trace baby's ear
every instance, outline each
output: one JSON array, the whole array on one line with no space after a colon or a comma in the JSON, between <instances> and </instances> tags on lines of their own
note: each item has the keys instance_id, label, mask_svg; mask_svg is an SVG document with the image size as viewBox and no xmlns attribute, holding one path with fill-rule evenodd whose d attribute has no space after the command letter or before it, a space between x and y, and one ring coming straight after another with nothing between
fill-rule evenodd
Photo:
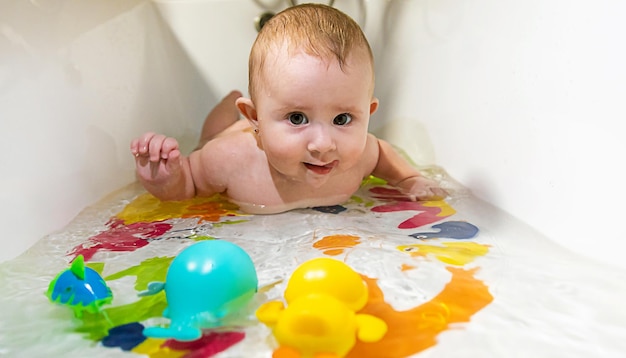
<instances>
[{"instance_id":1,"label":"baby's ear","mask_svg":"<svg viewBox=\"0 0 626 358\"><path fill-rule=\"evenodd\" d=\"M372 99L370 105L370 115L374 113L378 109L379 101L376 97L372 97Z\"/></svg>"},{"instance_id":2,"label":"baby's ear","mask_svg":"<svg viewBox=\"0 0 626 358\"><path fill-rule=\"evenodd\" d=\"M250 98L240 97L236 100L236 105L243 116L247 118L255 130L258 126L257 119L257 113L254 104Z\"/></svg>"}]
</instances>

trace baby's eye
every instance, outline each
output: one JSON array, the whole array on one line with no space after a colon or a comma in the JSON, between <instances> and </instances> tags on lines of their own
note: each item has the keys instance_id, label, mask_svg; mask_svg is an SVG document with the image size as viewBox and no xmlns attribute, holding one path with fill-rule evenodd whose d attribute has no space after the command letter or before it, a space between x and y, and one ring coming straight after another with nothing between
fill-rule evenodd
<instances>
[{"instance_id":1,"label":"baby's eye","mask_svg":"<svg viewBox=\"0 0 626 358\"><path fill-rule=\"evenodd\" d=\"M333 120L333 124L337 125L342 126L346 125L352 121L352 116L348 113L342 113L334 118Z\"/></svg>"},{"instance_id":2,"label":"baby's eye","mask_svg":"<svg viewBox=\"0 0 626 358\"><path fill-rule=\"evenodd\" d=\"M300 125L308 123L308 119L307 118L304 114L300 113L290 113L288 117L289 122L294 125Z\"/></svg>"}]
</instances>

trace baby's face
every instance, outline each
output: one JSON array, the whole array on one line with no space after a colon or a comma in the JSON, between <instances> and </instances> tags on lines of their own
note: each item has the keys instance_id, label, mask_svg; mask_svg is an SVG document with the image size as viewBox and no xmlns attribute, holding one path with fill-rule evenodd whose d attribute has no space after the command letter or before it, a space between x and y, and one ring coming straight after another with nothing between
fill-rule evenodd
<instances>
[{"instance_id":1,"label":"baby's face","mask_svg":"<svg viewBox=\"0 0 626 358\"><path fill-rule=\"evenodd\" d=\"M290 57L285 51L272 59L266 61L262 85L255 100L261 144L273 169L287 178L307 183L315 187L323 185L329 177L352 169L362 158L366 143L370 114L376 109L378 102L372 95L373 79L370 62L351 57L342 70L336 60L328 61L302 53Z\"/></svg>"}]
</instances>

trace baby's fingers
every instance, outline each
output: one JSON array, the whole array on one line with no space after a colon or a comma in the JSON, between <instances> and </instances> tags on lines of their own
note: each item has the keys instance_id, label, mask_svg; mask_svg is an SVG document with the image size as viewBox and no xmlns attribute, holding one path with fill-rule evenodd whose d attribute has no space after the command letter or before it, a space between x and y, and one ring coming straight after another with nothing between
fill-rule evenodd
<instances>
[{"instance_id":1,"label":"baby's fingers","mask_svg":"<svg viewBox=\"0 0 626 358\"><path fill-rule=\"evenodd\" d=\"M166 138L165 138L162 144L161 151L161 158L164 159L173 159L174 155L176 157L180 155L179 146L177 140L173 138L169 137L168 137Z\"/></svg>"},{"instance_id":2,"label":"baby's fingers","mask_svg":"<svg viewBox=\"0 0 626 358\"><path fill-rule=\"evenodd\" d=\"M156 134L152 132L147 132L141 136L132 140L130 145L131 153L136 157L143 156L149 154L149 144L151 140Z\"/></svg>"},{"instance_id":3,"label":"baby's fingers","mask_svg":"<svg viewBox=\"0 0 626 358\"><path fill-rule=\"evenodd\" d=\"M152 137L147 145L149 153L149 160L152 162L160 162L162 155L163 144L167 137L161 134L157 134Z\"/></svg>"},{"instance_id":4,"label":"baby's fingers","mask_svg":"<svg viewBox=\"0 0 626 358\"><path fill-rule=\"evenodd\" d=\"M430 201L439 201L445 199L449 194L443 189L439 187L431 187L420 190L414 193L414 199L411 200Z\"/></svg>"},{"instance_id":5,"label":"baby's fingers","mask_svg":"<svg viewBox=\"0 0 626 358\"><path fill-rule=\"evenodd\" d=\"M175 149L170 152L169 152L168 156L165 160L166 170L170 173L174 173L180 170L181 164L181 154L179 150Z\"/></svg>"},{"instance_id":6,"label":"baby's fingers","mask_svg":"<svg viewBox=\"0 0 626 358\"><path fill-rule=\"evenodd\" d=\"M133 139L130 144L130 150L132 154L136 157L142 156L146 154L148 151L147 142L148 144L149 140L150 139L146 140L145 135L144 136L136 138ZM151 138L153 134L149 137Z\"/></svg>"},{"instance_id":7,"label":"baby's fingers","mask_svg":"<svg viewBox=\"0 0 626 358\"><path fill-rule=\"evenodd\" d=\"M439 187L431 187L430 190L430 196L429 200L437 201L444 200L448 195L447 191Z\"/></svg>"},{"instance_id":8,"label":"baby's fingers","mask_svg":"<svg viewBox=\"0 0 626 358\"><path fill-rule=\"evenodd\" d=\"M138 138L135 138L131 141L130 146L130 150L132 154L136 157L139 155L138 152Z\"/></svg>"}]
</instances>

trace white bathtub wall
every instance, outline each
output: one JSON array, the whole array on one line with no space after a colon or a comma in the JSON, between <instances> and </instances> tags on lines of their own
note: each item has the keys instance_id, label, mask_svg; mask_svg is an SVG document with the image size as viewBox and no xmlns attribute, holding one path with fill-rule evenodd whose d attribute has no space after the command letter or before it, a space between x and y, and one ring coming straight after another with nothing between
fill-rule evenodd
<instances>
[{"instance_id":1,"label":"white bathtub wall","mask_svg":"<svg viewBox=\"0 0 626 358\"><path fill-rule=\"evenodd\" d=\"M381 99L378 127L386 120L387 126L379 129L396 143L410 150L413 157L420 158L422 163L436 162L480 197L506 210L560 243L580 253L626 267L622 249L626 234L623 229L626 176L624 161L626 142L623 137L623 123L626 118L626 46L624 40L626 29L626 1L603 1L423 0L419 1L393 1L389 3L384 46L379 64L379 82L389 90ZM424 135L418 130L422 125L427 129L426 156L415 141ZM414 139L409 133L417 133Z\"/></svg>"},{"instance_id":2,"label":"white bathtub wall","mask_svg":"<svg viewBox=\"0 0 626 358\"><path fill-rule=\"evenodd\" d=\"M224 94L235 88L246 94L248 82L248 55L257 34L255 19L266 13L274 14L288 7L289 0L152 0L161 15L171 29L184 51L214 92ZM366 7L382 8L387 0L377 0L370 2L359 0L337 0L334 6L353 17L365 27L379 26L381 20L374 16L372 21L368 21ZM305 2L323 3L328 4L323 0L309 0ZM300 4L305 1L295 1Z\"/></svg>"},{"instance_id":3,"label":"white bathtub wall","mask_svg":"<svg viewBox=\"0 0 626 358\"><path fill-rule=\"evenodd\" d=\"M192 146L205 115L216 102L232 88L247 90L247 56L255 37L254 18L265 11L279 11L288 5L282 0L99 0L56 0L36 1L4 0L0 4L0 148L3 154L0 158L0 202L3 208L0 217L0 262L15 257L47 234L64 227L82 209L114 190L134 180L133 162L128 152L128 143L135 136L147 130L159 131L179 138L187 151ZM342 0L336 5L362 22L364 13L358 0ZM180 33L200 38L205 46L187 49L186 37L180 37L169 29L173 24ZM209 12L198 11L196 4L209 4ZM188 26L198 19L201 27Z\"/></svg>"},{"instance_id":4,"label":"white bathtub wall","mask_svg":"<svg viewBox=\"0 0 626 358\"><path fill-rule=\"evenodd\" d=\"M617 127L626 110L619 102L625 95L624 49L623 42L625 6L622 2L476 0L472 1L434 0L369 0L365 28L374 48L378 68L377 93L382 103L371 127L403 148L420 164L438 163L479 196L503 208L564 245L588 255L620 263L619 245L626 236L619 231L619 205L626 197L618 155L626 152ZM246 87L245 62L253 35L251 18L263 10L251 0L208 0L225 7L206 15L205 23L219 24L219 31L201 34L209 45L223 38L220 51L185 52L154 10L168 1L61 0L32 2L5 0L0 5L0 102L1 156L0 199L2 205L0 262L18 254L45 235L66 225L80 210L115 189L133 180L133 163L127 149L130 138L148 129L166 132L191 144L206 112L228 89ZM182 24L188 19L173 12L163 13ZM198 68L210 58L213 72ZM231 29L247 26L234 38ZM224 12L242 17L230 22Z\"/></svg>"},{"instance_id":5,"label":"white bathtub wall","mask_svg":"<svg viewBox=\"0 0 626 358\"><path fill-rule=\"evenodd\" d=\"M37 1L5 0L0 3L0 166L0 200L2 207L0 219L0 261L12 258L49 233L62 228L81 210L110 192L134 180L133 161L127 148L131 138L148 129L163 131L182 138L195 136L202 120L219 95L212 93L161 21L150 2L143 1L75 0Z\"/></svg>"}]
</instances>

